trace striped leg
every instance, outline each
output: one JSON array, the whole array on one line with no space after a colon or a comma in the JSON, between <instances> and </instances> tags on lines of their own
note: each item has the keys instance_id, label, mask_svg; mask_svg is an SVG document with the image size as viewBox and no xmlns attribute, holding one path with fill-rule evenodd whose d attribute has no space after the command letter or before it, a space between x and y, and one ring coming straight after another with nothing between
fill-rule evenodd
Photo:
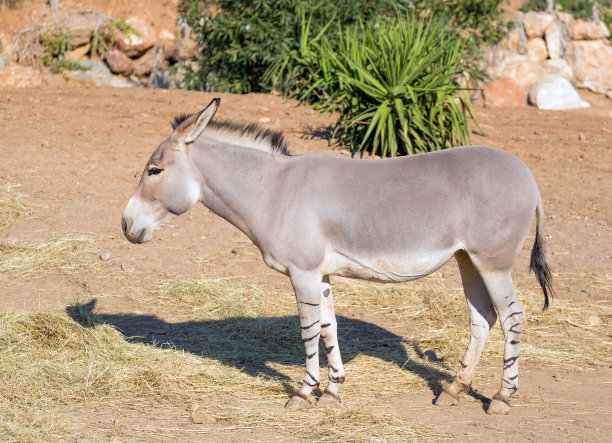
<instances>
[{"instance_id":1,"label":"striped leg","mask_svg":"<svg viewBox=\"0 0 612 443\"><path fill-rule=\"evenodd\" d=\"M318 406L335 406L339 405L341 401L338 392L339 386L345 379L345 374L343 366L337 338L337 324L334 310L333 299L329 276L324 276L322 286L321 309L321 336L326 350L328 361L328 376L329 382L323 394L317 403Z\"/></svg>"},{"instance_id":2,"label":"striped leg","mask_svg":"<svg viewBox=\"0 0 612 443\"><path fill-rule=\"evenodd\" d=\"M435 401L436 405L457 405L459 401L458 395L470 388L481 354L489 334L490 329L495 323L497 315L484 282L468 255L464 251L455 254L459 267L470 316L471 337L460 367L454 380L440 395Z\"/></svg>"},{"instance_id":3,"label":"striped leg","mask_svg":"<svg viewBox=\"0 0 612 443\"><path fill-rule=\"evenodd\" d=\"M491 414L507 414L510 410L509 397L518 390L518 365L520 337L523 320L523 311L516 296L510 272L501 273L482 274L498 313L502 330L505 338L503 373L500 390L494 395L487 412Z\"/></svg>"},{"instance_id":4,"label":"striped leg","mask_svg":"<svg viewBox=\"0 0 612 443\"><path fill-rule=\"evenodd\" d=\"M320 384L319 363L319 340L321 332L321 277L319 273L291 272L291 280L296 296L300 318L301 338L304 344L306 353L306 373L301 387L291 398L285 406L287 408L295 408L312 407L308 399L314 389Z\"/></svg>"}]
</instances>

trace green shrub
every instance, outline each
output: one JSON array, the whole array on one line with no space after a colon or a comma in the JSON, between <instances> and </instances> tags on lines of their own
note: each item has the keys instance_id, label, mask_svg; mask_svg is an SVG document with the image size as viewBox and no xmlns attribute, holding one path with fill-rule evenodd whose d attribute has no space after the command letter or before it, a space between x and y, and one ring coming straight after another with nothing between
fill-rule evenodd
<instances>
[{"instance_id":1,"label":"green shrub","mask_svg":"<svg viewBox=\"0 0 612 443\"><path fill-rule=\"evenodd\" d=\"M215 15L207 6L211 3L204 0L183 0L178 8L181 16L195 31L204 50L197 62L197 66L185 69L185 78L181 86L189 89L226 91L235 93L268 92L273 88L271 84L262 82L262 77L271 64L278 58L300 49L299 36L305 12L310 18L310 32L315 35L331 22L328 32L334 32L361 20L370 20L389 11L406 9L410 2L406 0L335 0L323 0L316 2L301 0L225 0L214 2Z\"/></svg>"},{"instance_id":2,"label":"green shrub","mask_svg":"<svg viewBox=\"0 0 612 443\"><path fill-rule=\"evenodd\" d=\"M88 70L89 68L84 66L77 62L65 60L63 56L70 46L71 33L69 28L58 29L54 34L40 34L40 41L43 47L43 56L42 60L44 65L48 67L53 74L57 74L66 70Z\"/></svg>"},{"instance_id":3,"label":"green shrub","mask_svg":"<svg viewBox=\"0 0 612 443\"><path fill-rule=\"evenodd\" d=\"M322 42L319 61L330 64L322 70L324 87L331 93L321 106L323 110L337 109L341 112L333 135L356 151L366 151L384 157L443 149L467 142L467 114L473 118L469 100L457 81L465 68L463 58L464 40L439 21L425 21L412 18L395 18L390 20L379 20L346 32L338 37L339 44L337 50ZM325 69L332 73L326 78Z\"/></svg>"},{"instance_id":4,"label":"green shrub","mask_svg":"<svg viewBox=\"0 0 612 443\"><path fill-rule=\"evenodd\" d=\"M91 43L91 54L97 54L101 56L106 52L109 46L113 46L115 43L115 31L119 31L123 37L127 37L130 33L139 36L139 32L123 20L118 20L112 19L106 27L102 29L98 29L93 33Z\"/></svg>"}]
</instances>

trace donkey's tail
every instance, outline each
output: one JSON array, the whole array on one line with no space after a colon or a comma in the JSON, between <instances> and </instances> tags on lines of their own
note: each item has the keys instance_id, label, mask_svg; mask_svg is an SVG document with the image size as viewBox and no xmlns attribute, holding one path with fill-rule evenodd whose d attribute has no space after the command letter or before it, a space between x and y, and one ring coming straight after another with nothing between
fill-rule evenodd
<instances>
[{"instance_id":1,"label":"donkey's tail","mask_svg":"<svg viewBox=\"0 0 612 443\"><path fill-rule=\"evenodd\" d=\"M544 227L544 216L542 198L538 192L538 199L536 211L536 230L535 239L531 255L530 270L534 272L537 279L543 291L545 300L544 303L544 311L549 305L549 295L551 299L554 295L552 287L552 274L546 261L545 252L546 241Z\"/></svg>"}]
</instances>

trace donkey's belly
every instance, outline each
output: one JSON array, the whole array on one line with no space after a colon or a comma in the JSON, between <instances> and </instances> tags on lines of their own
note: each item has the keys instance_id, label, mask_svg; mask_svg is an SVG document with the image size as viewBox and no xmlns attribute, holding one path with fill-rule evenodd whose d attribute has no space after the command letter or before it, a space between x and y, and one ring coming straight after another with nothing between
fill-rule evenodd
<instances>
[{"instance_id":1,"label":"donkey's belly","mask_svg":"<svg viewBox=\"0 0 612 443\"><path fill-rule=\"evenodd\" d=\"M330 250L326 254L321 269L322 275L334 275L380 282L400 282L414 280L425 276L435 271L447 262L455 254L456 248L451 249L431 251L421 255L415 254L411 256L385 256L367 257L355 254Z\"/></svg>"}]
</instances>

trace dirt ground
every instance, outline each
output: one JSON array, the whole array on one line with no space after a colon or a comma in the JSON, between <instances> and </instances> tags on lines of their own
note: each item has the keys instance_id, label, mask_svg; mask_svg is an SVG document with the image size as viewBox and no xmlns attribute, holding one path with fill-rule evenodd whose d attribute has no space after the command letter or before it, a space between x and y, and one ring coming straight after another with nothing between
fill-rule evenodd
<instances>
[{"instance_id":1,"label":"dirt ground","mask_svg":"<svg viewBox=\"0 0 612 443\"><path fill-rule=\"evenodd\" d=\"M231 277L245 283L258 282L290 293L289 280L264 266L257 250L242 233L200 205L159 231L151 243L137 246L126 242L119 228L123 207L138 182L142 169L153 150L170 132L169 122L176 113L196 111L215 96L209 93L136 89L49 87L37 89L0 90L0 183L16 183L33 212L10 230L7 238L14 241L38 240L54 233L78 232L93 236L97 252L110 251L110 261L98 261L96 273L58 274L18 280L0 287L0 307L33 310L63 306L80 299L96 297L98 312L105 314L138 314L139 321L117 325L128 335L145 334L152 326L146 318L158 318L170 323L189 320L192 310L151 304L141 296L150 285L168 278ZM563 112L543 112L531 107L516 109L490 109L475 107L480 128L473 128L471 142L499 147L518 156L531 168L540 187L545 205L550 264L554 274L557 299L610 306L612 270L612 100L583 92L583 97L594 105L589 109ZM390 407L411 423L433 427L442 434L463 440L481 437L494 440L604 441L612 430L612 368L585 366L585 370L565 369L562 361L552 366L521 364L521 388L510 417L486 416L480 400L468 398L461 407L441 411L431 405L431 391L416 394L400 393ZM308 108L272 95L240 95L218 94L222 99L218 117L252 122L268 116L269 127L284 131L292 153L327 152L333 155L350 155L344 150L327 144L334 116L319 116ZM188 422L185 410L162 406L153 420L127 405L119 410L77 411L86 431L102 440L117 430L119 416L126 440L163 441L172 438L200 441L229 440L267 440L281 437L238 430L200 429ZM515 268L515 281L519 289L537 290L535 278L527 272L531 236ZM479 368L486 383L478 389L493 394L498 384L498 365ZM460 286L455 263L449 263L432 280L454 287ZM380 325L406 335L405 326ZM66 411L67 421L75 411Z\"/></svg>"}]
</instances>

